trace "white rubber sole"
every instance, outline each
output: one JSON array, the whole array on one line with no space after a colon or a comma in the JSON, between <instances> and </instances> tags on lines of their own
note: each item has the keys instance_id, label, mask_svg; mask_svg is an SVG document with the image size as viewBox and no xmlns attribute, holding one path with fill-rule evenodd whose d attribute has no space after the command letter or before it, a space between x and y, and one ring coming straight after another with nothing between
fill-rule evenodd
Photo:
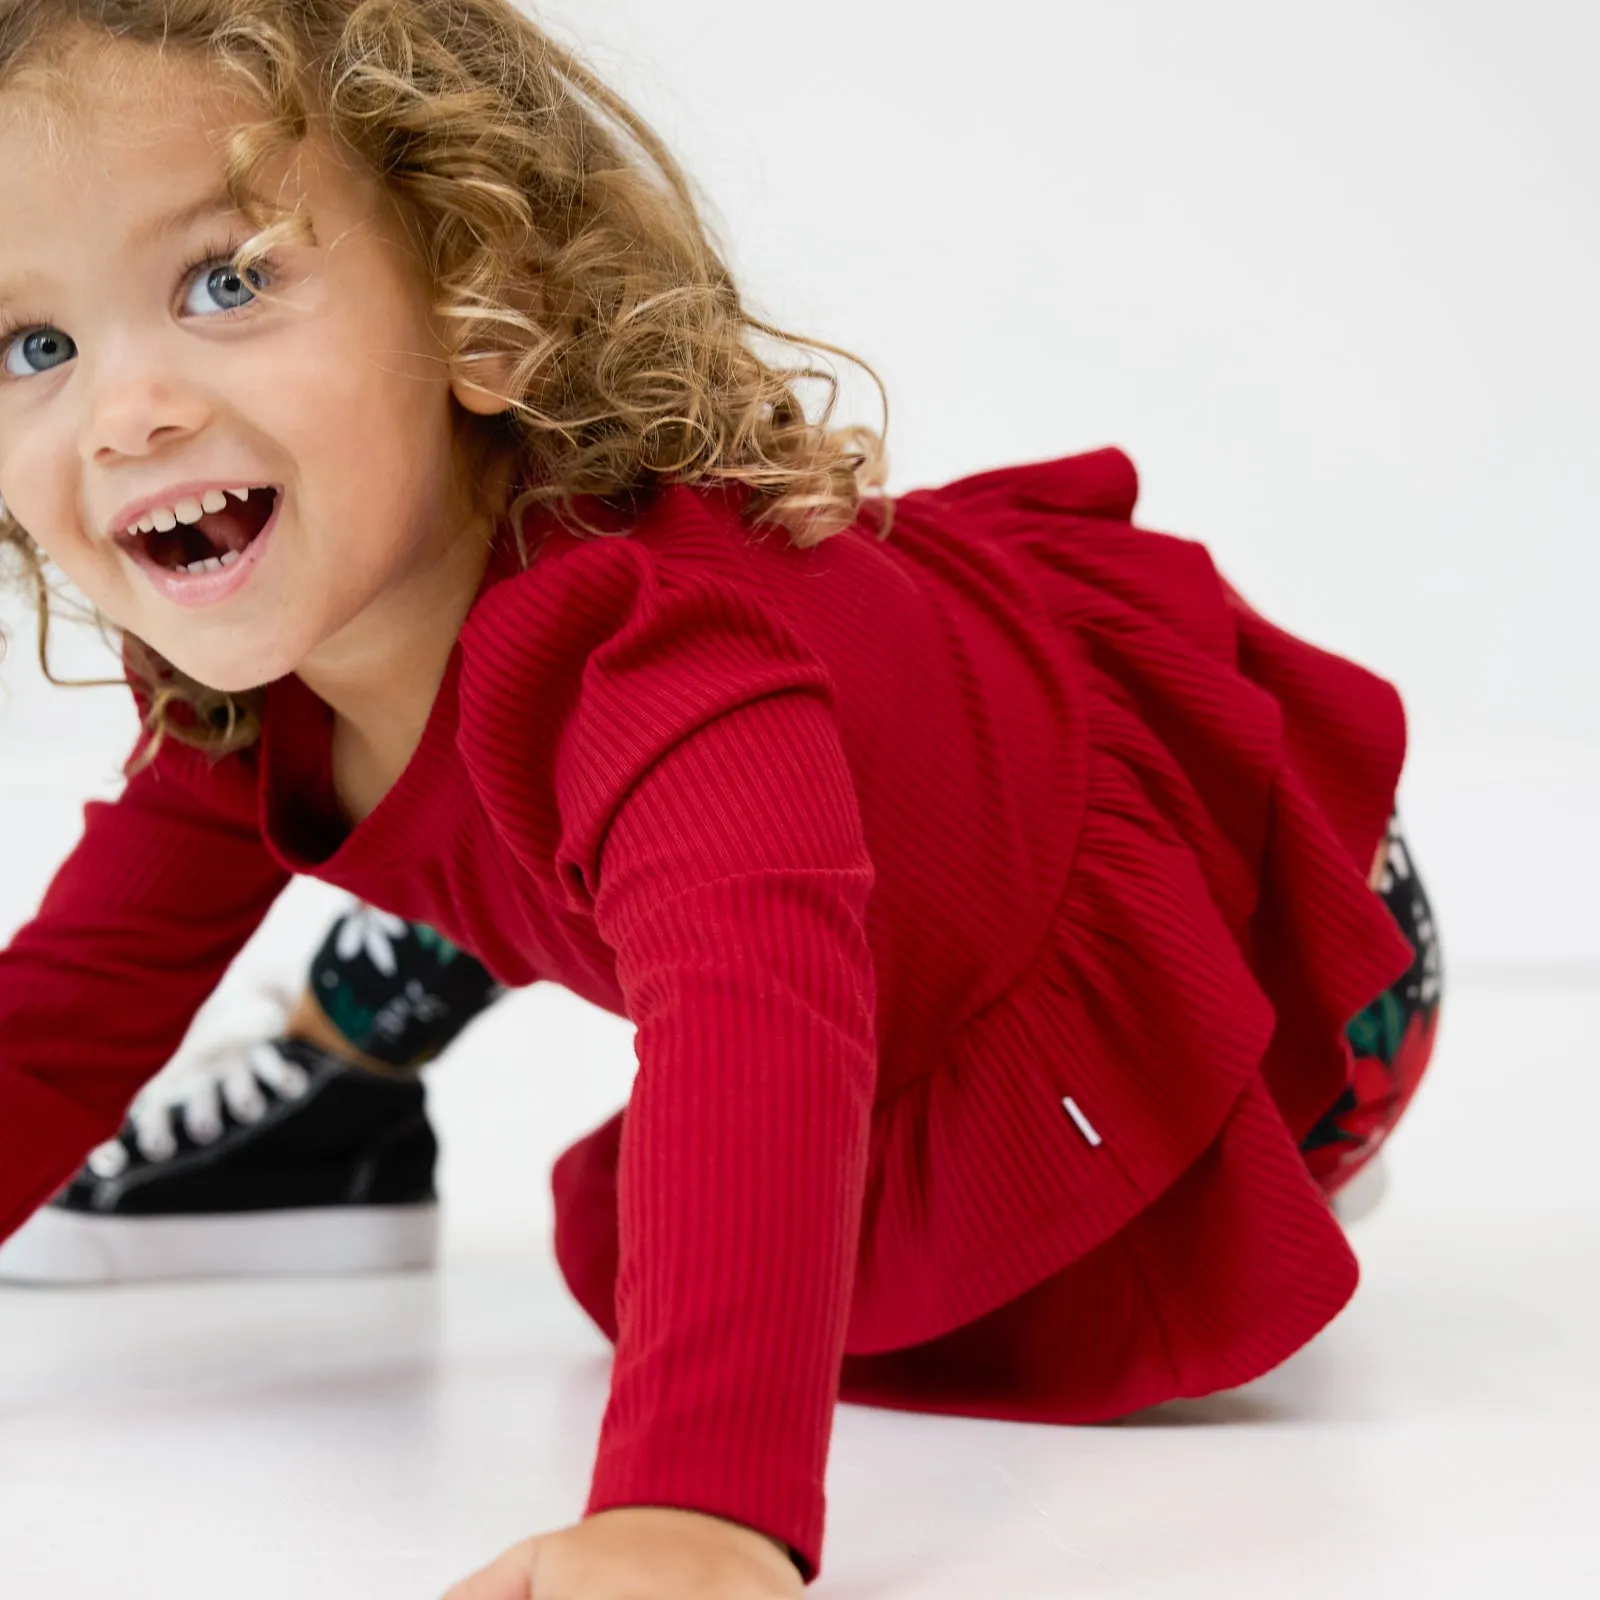
<instances>
[{"instance_id":1,"label":"white rubber sole","mask_svg":"<svg viewBox=\"0 0 1600 1600\"><path fill-rule=\"evenodd\" d=\"M439 1205L433 1202L418 1205L318 1208L186 1217L100 1217L43 1206L0 1247L0 1281L54 1284L134 1282L160 1279L350 1273L432 1267L438 1257Z\"/></svg>"}]
</instances>

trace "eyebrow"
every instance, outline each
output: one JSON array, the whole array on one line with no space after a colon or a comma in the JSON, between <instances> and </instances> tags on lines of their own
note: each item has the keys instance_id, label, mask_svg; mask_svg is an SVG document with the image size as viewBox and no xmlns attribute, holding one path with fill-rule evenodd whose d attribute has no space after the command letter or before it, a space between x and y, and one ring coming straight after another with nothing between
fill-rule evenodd
<instances>
[{"instance_id":1,"label":"eyebrow","mask_svg":"<svg viewBox=\"0 0 1600 1600\"><path fill-rule=\"evenodd\" d=\"M147 222L131 232L128 240L131 245L143 247L181 231L204 217L235 209L231 194L224 188L199 197L165 216Z\"/></svg>"},{"instance_id":2,"label":"eyebrow","mask_svg":"<svg viewBox=\"0 0 1600 1600\"><path fill-rule=\"evenodd\" d=\"M127 243L134 248L143 248L185 230L201 219L225 212L237 212L232 196L224 188L203 195L160 217L147 221L130 232ZM28 273L11 283L0 285L0 309L10 305L22 287L38 281L44 275L37 273Z\"/></svg>"}]
</instances>

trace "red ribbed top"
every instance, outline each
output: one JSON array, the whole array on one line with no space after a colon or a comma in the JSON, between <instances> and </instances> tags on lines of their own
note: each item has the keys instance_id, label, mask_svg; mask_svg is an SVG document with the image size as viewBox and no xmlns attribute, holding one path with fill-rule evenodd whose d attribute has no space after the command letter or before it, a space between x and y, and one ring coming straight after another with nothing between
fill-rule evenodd
<instances>
[{"instance_id":1,"label":"red ribbed top","mask_svg":"<svg viewBox=\"0 0 1600 1600\"><path fill-rule=\"evenodd\" d=\"M123 1117L293 873L307 873L444 933L510 985L555 981L637 1024L638 1076L624 1116L565 1155L555 1174L558 1258L579 1299L617 1346L589 1508L664 1503L725 1515L788 1542L809 1580L821 1567L824 1468L842 1368L873 1402L1066 1420L1242 1382L1291 1355L1355 1289L1355 1259L1294 1148L1349 1076L1343 1023L1405 969L1411 952L1364 881L1392 805L1406 737L1399 698L1382 680L1275 629L1236 597L1200 545L1134 527L1135 469L1118 450L997 470L900 497L887 541L872 516L808 552L740 523L732 490L662 490L628 520L589 502L619 536L586 538L531 518L526 571L503 539L461 633L415 757L380 805L353 831L341 822L329 774L329 710L292 675L269 686L261 745L215 763L173 744L114 801L86 805L84 837L0 962L0 1238L52 1194ZM1160 1333L1160 1367L1096 1376L1092 1301L1047 1350L920 1362L904 1395L864 1381L893 1353L984 1318L1146 1222L1184 1176L1247 1198L1187 1212L1193 1237L1149 1256L1138 1314ZM1071 1402L1050 1387L1082 1357Z\"/></svg>"}]
</instances>

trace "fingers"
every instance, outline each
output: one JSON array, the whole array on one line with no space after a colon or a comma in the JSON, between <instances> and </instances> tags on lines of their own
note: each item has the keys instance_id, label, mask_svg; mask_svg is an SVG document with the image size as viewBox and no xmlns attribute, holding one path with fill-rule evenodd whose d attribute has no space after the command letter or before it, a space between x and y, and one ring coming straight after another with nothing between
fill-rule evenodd
<instances>
[{"instance_id":1,"label":"fingers","mask_svg":"<svg viewBox=\"0 0 1600 1600\"><path fill-rule=\"evenodd\" d=\"M533 1579L538 1537L522 1541L506 1550L494 1561L451 1587L441 1600L533 1600Z\"/></svg>"}]
</instances>

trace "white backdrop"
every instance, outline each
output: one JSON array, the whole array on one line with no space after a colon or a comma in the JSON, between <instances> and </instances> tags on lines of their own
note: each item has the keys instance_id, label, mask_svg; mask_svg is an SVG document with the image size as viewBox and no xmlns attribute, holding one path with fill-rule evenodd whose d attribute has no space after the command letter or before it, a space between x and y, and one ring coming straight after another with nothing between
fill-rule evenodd
<instances>
[{"instance_id":1,"label":"white backdrop","mask_svg":"<svg viewBox=\"0 0 1600 1600\"><path fill-rule=\"evenodd\" d=\"M1599 9L1567 0L1354 0L1334 9L1260 0L1097 0L1060 7L994 0L982 9L813 0L803 10L719 0L564 0L530 8L643 110L686 164L753 309L784 326L852 348L876 366L890 389L891 489L902 490L1000 464L1120 443L1141 468L1143 524L1203 539L1241 590L1278 621L1393 678L1408 700L1413 753L1401 800L1443 923L1447 960L1484 972L1599 969L1600 682L1592 617L1599 595L1592 508L1600 498L1600 313L1596 310ZM0 615L23 628L0 677L0 821L8 822L0 932L20 922L76 835L82 795L107 791L134 727L122 692L46 690L32 666L28 622L8 600ZM876 389L838 362L845 384L840 416L878 421ZM112 664L96 645L62 635L57 669L99 674Z\"/></svg>"},{"instance_id":2,"label":"white backdrop","mask_svg":"<svg viewBox=\"0 0 1600 1600\"><path fill-rule=\"evenodd\" d=\"M1600 964L1600 677L1595 657L1600 198L1600 7L1592 0L1344 0L990 0L980 8L907 0L558 0L532 7L649 116L696 179L753 310L870 359L890 387L891 490L1116 442L1139 464L1144 525L1203 539L1244 594L1287 627L1371 665L1402 688L1413 735L1401 803L1445 938L1446 992L1439 1056L1390 1145L1395 1193L1355 1237L1365 1283L1328 1338L1221 1408L1185 1402L1168 1427L1051 1431L841 1408L830 1470L830 1593L1051 1595L1181 1587L1186 1594L1343 1596L1349 1524L1364 1528L1361 1585L1377 1600L1410 1592L1596 1594L1583 1505L1594 1398L1596 1188L1590 1176ZM353 1600L451 1575L582 1503L585 1443L603 1407L606 1344L560 1287L551 1255L550 1161L624 1101L634 1069L631 1026L545 984L494 1006L425 1078L440 1154L444 1274L398 1281L126 1286L109 1299L7 1293L3 1346L18 1371L14 1468L0 1497L58 1600L105 1593L106 1550L130 1599L210 1594L225 1561L236 1600L299 1589ZM110 793L136 730L125 690L49 690L33 666L26 617L0 599L0 619L24 628L0 673L0 942L26 917L79 832L84 798ZM294 988L342 895L303 879L282 898L186 1039L166 1087L209 1045L266 1025L248 1004L261 982ZM62 631L55 662L67 674L102 675L115 664L91 639ZM841 418L878 420L876 390L847 368ZM1152 1490L1190 1512L1152 1536L1140 1506ZM298 1489L263 1552L254 1508ZM67 1520L86 1497L103 1509L99 1540ZM191 1508L181 1549L162 1537L176 1505Z\"/></svg>"}]
</instances>

